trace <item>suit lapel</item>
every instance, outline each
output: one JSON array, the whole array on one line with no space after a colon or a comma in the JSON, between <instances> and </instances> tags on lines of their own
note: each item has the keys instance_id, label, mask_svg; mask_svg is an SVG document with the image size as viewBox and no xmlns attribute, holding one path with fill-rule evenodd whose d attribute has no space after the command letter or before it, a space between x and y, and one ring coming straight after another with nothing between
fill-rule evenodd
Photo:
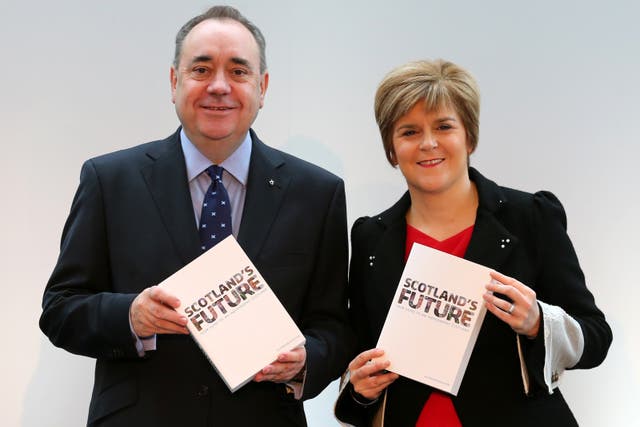
<instances>
[{"instance_id":1,"label":"suit lapel","mask_svg":"<svg viewBox=\"0 0 640 427\"><path fill-rule=\"evenodd\" d=\"M290 183L290 177L283 171L284 159L280 153L268 147L261 142L252 130L251 135L253 143L246 196L238 239L239 243L251 259L256 260L270 229L276 217Z\"/></svg>"},{"instance_id":2,"label":"suit lapel","mask_svg":"<svg viewBox=\"0 0 640 427\"><path fill-rule=\"evenodd\" d=\"M200 246L187 179L184 157L180 144L179 132L177 132L160 145L152 145L146 154L153 162L144 167L141 171L168 233L172 240L177 251L185 264L197 257L200 253Z\"/></svg>"}]
</instances>

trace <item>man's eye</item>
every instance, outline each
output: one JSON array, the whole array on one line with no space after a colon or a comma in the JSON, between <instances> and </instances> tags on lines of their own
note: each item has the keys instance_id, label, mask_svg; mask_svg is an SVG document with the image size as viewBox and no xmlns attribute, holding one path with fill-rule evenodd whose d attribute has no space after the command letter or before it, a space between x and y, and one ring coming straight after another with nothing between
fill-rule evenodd
<instances>
[{"instance_id":1,"label":"man's eye","mask_svg":"<svg viewBox=\"0 0 640 427\"><path fill-rule=\"evenodd\" d=\"M201 78L208 75L209 74L209 70L205 67L194 67L191 72L193 76L197 78Z\"/></svg>"},{"instance_id":2,"label":"man's eye","mask_svg":"<svg viewBox=\"0 0 640 427\"><path fill-rule=\"evenodd\" d=\"M246 70L242 69L233 69L232 72L233 75L238 76L244 76L248 74L248 73Z\"/></svg>"}]
</instances>

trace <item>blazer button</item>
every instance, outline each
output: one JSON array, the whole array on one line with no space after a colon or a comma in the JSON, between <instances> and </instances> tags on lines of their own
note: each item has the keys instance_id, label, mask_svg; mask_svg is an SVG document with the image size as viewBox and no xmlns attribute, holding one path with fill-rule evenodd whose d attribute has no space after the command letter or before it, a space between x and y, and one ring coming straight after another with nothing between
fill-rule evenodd
<instances>
[{"instance_id":1,"label":"blazer button","mask_svg":"<svg viewBox=\"0 0 640 427\"><path fill-rule=\"evenodd\" d=\"M201 385L196 393L196 397L204 397L208 395L209 388L205 385Z\"/></svg>"}]
</instances>

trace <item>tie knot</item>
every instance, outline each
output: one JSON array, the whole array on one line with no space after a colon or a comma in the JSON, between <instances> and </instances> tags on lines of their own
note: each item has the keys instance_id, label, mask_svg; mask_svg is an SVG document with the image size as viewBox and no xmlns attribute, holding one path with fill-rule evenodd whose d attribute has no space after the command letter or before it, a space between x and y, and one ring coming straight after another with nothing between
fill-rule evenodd
<instances>
[{"instance_id":1,"label":"tie knot","mask_svg":"<svg viewBox=\"0 0 640 427\"><path fill-rule=\"evenodd\" d=\"M223 167L216 165L212 165L205 170L213 182L221 182L222 176L224 169Z\"/></svg>"}]
</instances>

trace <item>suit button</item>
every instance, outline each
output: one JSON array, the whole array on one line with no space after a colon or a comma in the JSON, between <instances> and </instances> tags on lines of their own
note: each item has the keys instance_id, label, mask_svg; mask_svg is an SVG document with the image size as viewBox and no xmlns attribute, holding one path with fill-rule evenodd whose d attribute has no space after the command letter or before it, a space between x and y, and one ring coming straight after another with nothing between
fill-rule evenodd
<instances>
[{"instance_id":1,"label":"suit button","mask_svg":"<svg viewBox=\"0 0 640 427\"><path fill-rule=\"evenodd\" d=\"M204 397L208 395L209 388L205 385L201 385L196 393L196 396L199 397Z\"/></svg>"}]
</instances>

